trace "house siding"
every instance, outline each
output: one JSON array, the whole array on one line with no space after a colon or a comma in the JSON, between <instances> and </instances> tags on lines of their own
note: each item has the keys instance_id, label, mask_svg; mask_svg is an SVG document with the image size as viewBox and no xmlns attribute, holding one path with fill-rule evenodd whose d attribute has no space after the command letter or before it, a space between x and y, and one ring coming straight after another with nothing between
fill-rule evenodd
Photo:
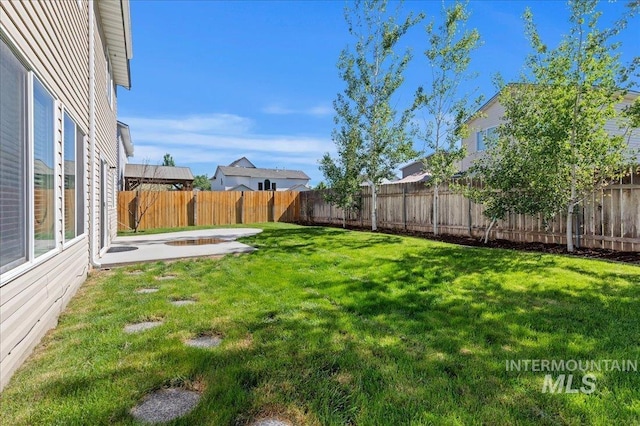
<instances>
[{"instance_id":1,"label":"house siding","mask_svg":"<svg viewBox=\"0 0 640 426\"><path fill-rule=\"evenodd\" d=\"M504 106L500 104L497 98L485 108L482 116L473 120L469 124L469 136L463 140L463 144L466 148L467 154L465 158L459 163L459 171L467 171L472 165L474 161L484 155L484 151L477 151L476 142L476 133L483 130L500 125L505 112ZM628 143L630 148L634 150L640 150L640 129L634 129L628 136ZM608 120L604 127L607 132L611 135L619 135L624 133L620 128L620 121L614 120ZM632 104L636 96L629 94L624 99L616 108L619 111Z\"/></svg>"},{"instance_id":2,"label":"house siding","mask_svg":"<svg viewBox=\"0 0 640 426\"><path fill-rule=\"evenodd\" d=\"M484 151L477 151L476 140L476 136L477 132L496 126L500 125L505 112L504 106L503 106L495 99L485 110L483 116L472 121L469 126L469 136L463 140L463 144L466 148L466 157L460 162L459 167L460 171L465 171L469 169L475 160L481 157L484 153Z\"/></svg>"},{"instance_id":3,"label":"house siding","mask_svg":"<svg viewBox=\"0 0 640 426\"><path fill-rule=\"evenodd\" d=\"M117 172L117 151L118 147L117 132L117 110L114 91L113 100L113 109L109 102L107 90L107 59L104 40L104 34L100 26L99 11L95 6L96 22L94 40L95 55L96 115L96 163L94 178L96 182L94 196L96 200L100 200L101 159L107 161L107 219L108 239L100 255L104 254L111 241L117 234L117 207L114 200L117 189L114 184ZM100 221L100 203L95 203L93 233L97 239L95 247L99 247L102 225Z\"/></svg>"},{"instance_id":4,"label":"house siding","mask_svg":"<svg viewBox=\"0 0 640 426\"><path fill-rule=\"evenodd\" d=\"M89 1L0 1L0 31L10 45L56 99L55 110L56 131L55 136L56 152L60 152L63 145L62 122L64 112L68 113L85 136L84 155L77 159L84 167L84 181L76 184L84 190L84 234L69 242L62 244L63 220L63 160L61 155L55 155L56 197L55 201L57 245L53 251L2 275L0 286L0 391L4 388L13 374L48 330L56 325L58 317L86 277L91 265L89 257L90 236L97 239L99 245L100 225L97 219L90 224L89 208L94 205L93 218L100 218L99 202L90 203L91 199L100 200L100 158L104 158L110 167L116 167L117 155L116 99L114 91L113 110L108 102L106 90L106 65L104 41L99 26L95 27L96 114L95 165L90 163L91 144L88 139L90 119L89 92ZM108 187L110 236L114 236L117 230L115 177L116 169L109 168ZM90 193L90 179L95 179L94 192Z\"/></svg>"}]
</instances>

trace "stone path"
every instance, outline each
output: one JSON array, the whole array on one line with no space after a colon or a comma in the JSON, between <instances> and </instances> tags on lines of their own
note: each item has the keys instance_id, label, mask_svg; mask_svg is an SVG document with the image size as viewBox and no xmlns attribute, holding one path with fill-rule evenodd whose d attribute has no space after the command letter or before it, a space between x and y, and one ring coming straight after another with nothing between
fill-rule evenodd
<instances>
[{"instance_id":1,"label":"stone path","mask_svg":"<svg viewBox=\"0 0 640 426\"><path fill-rule=\"evenodd\" d=\"M172 305L177 306L182 306L191 305L197 303L193 300L187 299L185 300L174 300L170 302Z\"/></svg>"},{"instance_id":2,"label":"stone path","mask_svg":"<svg viewBox=\"0 0 640 426\"><path fill-rule=\"evenodd\" d=\"M222 341L221 337L215 336L201 336L196 338L188 340L184 343L188 346L202 348L206 348L215 347L219 346Z\"/></svg>"},{"instance_id":3,"label":"stone path","mask_svg":"<svg viewBox=\"0 0 640 426\"><path fill-rule=\"evenodd\" d=\"M144 397L141 403L130 410L131 415L137 420L147 423L161 423L168 422L188 414L197 406L201 397L200 393L180 388L169 388L156 391ZM213 335L204 335L185 341L185 345L198 348L213 348L221 345L222 337ZM138 333L162 325L163 321L148 321L125 326L124 333ZM292 423L276 418L262 418L253 422L249 426L292 426ZM171 304L177 307L195 304L195 300L190 299L170 300ZM142 288L135 291L139 294L146 294L158 292L160 288ZM159 276L155 279L161 281L175 279L175 275ZM133 275L141 275L143 271L133 271L126 274Z\"/></svg>"},{"instance_id":4,"label":"stone path","mask_svg":"<svg viewBox=\"0 0 640 426\"><path fill-rule=\"evenodd\" d=\"M186 390L179 388L171 388L167 389L162 389L146 396L142 403L132 409L131 413L133 417L140 421L151 423L158 423L171 421L188 413L193 410L200 400L201 395L197 392Z\"/></svg>"},{"instance_id":5,"label":"stone path","mask_svg":"<svg viewBox=\"0 0 640 426\"><path fill-rule=\"evenodd\" d=\"M150 329L154 328L163 324L163 321L147 321L149 322L144 322L132 324L125 326L124 331L129 334L136 333Z\"/></svg>"}]
</instances>

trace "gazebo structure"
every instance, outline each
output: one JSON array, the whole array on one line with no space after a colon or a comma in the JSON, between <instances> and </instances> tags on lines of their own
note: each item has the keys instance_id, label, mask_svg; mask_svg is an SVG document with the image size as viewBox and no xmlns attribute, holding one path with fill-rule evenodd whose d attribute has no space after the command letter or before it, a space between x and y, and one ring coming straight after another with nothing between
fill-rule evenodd
<instances>
[{"instance_id":1,"label":"gazebo structure","mask_svg":"<svg viewBox=\"0 0 640 426\"><path fill-rule=\"evenodd\" d=\"M124 175L124 187L126 191L132 191L137 189L148 190L165 190L169 189L176 190L189 191L193 189L193 183L194 177L189 167L159 166L144 164L126 164Z\"/></svg>"}]
</instances>

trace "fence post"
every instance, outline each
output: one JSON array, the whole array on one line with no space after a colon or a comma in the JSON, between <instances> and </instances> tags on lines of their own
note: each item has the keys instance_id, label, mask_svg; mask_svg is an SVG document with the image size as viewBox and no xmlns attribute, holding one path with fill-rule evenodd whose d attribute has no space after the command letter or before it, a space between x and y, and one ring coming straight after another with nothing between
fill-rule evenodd
<instances>
[{"instance_id":1,"label":"fence post","mask_svg":"<svg viewBox=\"0 0 640 426\"><path fill-rule=\"evenodd\" d=\"M241 191L240 204L239 202L240 212L240 224L244 224L244 191Z\"/></svg>"},{"instance_id":2,"label":"fence post","mask_svg":"<svg viewBox=\"0 0 640 426\"><path fill-rule=\"evenodd\" d=\"M403 223L403 227L406 232L407 228L407 220L406 201L406 188L403 184L402 192L403 200L402 206L403 210L402 213Z\"/></svg>"},{"instance_id":3,"label":"fence post","mask_svg":"<svg viewBox=\"0 0 640 426\"><path fill-rule=\"evenodd\" d=\"M197 197L198 191L193 191L193 222L194 226L197 226L198 224L197 203Z\"/></svg>"}]
</instances>

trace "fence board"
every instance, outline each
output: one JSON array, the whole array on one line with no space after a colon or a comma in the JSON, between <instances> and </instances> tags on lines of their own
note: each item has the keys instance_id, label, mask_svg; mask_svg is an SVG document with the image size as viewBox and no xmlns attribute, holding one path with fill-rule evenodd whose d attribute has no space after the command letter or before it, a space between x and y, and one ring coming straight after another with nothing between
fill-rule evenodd
<instances>
[{"instance_id":1,"label":"fence board","mask_svg":"<svg viewBox=\"0 0 640 426\"><path fill-rule=\"evenodd\" d=\"M258 191L254 192L226 191L120 191L118 197L118 230L134 229L136 213L141 217L139 229L145 229L199 225L223 225L280 221L293 222L298 221L300 216L300 207L299 192L281 191Z\"/></svg>"},{"instance_id":2,"label":"fence board","mask_svg":"<svg viewBox=\"0 0 640 426\"><path fill-rule=\"evenodd\" d=\"M640 252L640 184L640 175L636 174L595 193L576 208L575 232L576 244L587 247ZM378 197L378 229L405 229L409 231L433 232L433 190L421 183L384 185L380 187ZM461 194L453 191L445 184L439 190L440 207L438 217L440 233L481 237L490 221L483 215L484 207L467 199ZM518 241L566 244L566 217L558 215L545 224L541 217L511 214L504 220L497 222L489 237ZM325 202L321 192L311 191L300 194L300 217L302 221L324 224L343 224L343 212ZM370 226L371 204L371 189L364 186L361 191L361 210L346 215L346 224L353 226ZM482 185L476 181L472 181L467 184Z\"/></svg>"}]
</instances>

